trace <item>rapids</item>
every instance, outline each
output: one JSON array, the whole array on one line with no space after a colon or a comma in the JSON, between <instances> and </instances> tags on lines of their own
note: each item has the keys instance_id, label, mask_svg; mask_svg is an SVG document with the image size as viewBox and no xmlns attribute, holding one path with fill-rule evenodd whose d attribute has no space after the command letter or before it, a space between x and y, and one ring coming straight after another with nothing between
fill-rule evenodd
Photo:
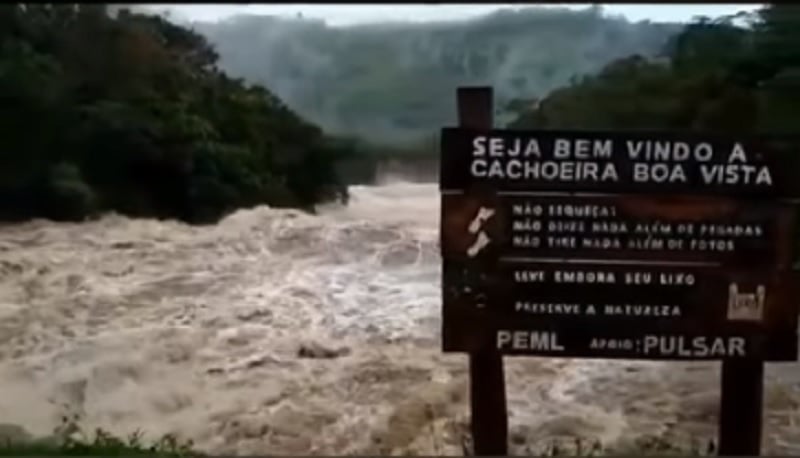
<instances>
[{"instance_id":1,"label":"rapids","mask_svg":"<svg viewBox=\"0 0 800 458\"><path fill-rule=\"evenodd\" d=\"M50 433L62 415L79 415L85 429L100 427L122 435L141 429L152 438L168 433L193 440L199 449L213 454L461 454L467 440L467 361L463 355L443 355L439 350L440 313L437 188L430 184L393 183L381 186L353 188L349 207L328 206L315 216L263 207L239 211L213 226L193 227L171 221L137 220L115 215L77 225L38 221L0 227L0 422L18 424L37 436ZM512 453L533 453L551 441L575 436L600 440L607 448L620 449L636 441L664 438L678 442L715 435L718 377L716 364L657 363L508 358L507 367ZM765 426L765 453L800 453L798 414L800 372L791 365L768 367Z\"/></svg>"}]
</instances>

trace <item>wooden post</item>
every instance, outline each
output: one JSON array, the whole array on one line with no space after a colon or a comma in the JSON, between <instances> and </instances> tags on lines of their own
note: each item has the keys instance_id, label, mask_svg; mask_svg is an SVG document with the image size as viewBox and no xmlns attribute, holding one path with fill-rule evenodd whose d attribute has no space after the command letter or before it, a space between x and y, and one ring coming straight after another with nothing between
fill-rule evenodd
<instances>
[{"instance_id":1,"label":"wooden post","mask_svg":"<svg viewBox=\"0 0 800 458\"><path fill-rule=\"evenodd\" d=\"M718 454L722 456L759 456L761 450L764 361L749 360L733 361L722 361L721 386L721 395L718 438L719 442Z\"/></svg>"},{"instance_id":2,"label":"wooden post","mask_svg":"<svg viewBox=\"0 0 800 458\"><path fill-rule=\"evenodd\" d=\"M507 455L508 433L508 422L504 370L502 356L491 353L474 353L469 355L470 377L471 431L473 439L474 454L478 456ZM462 87L457 89L457 101L459 125L464 128L487 129L493 128L493 93L491 87Z\"/></svg>"}]
</instances>

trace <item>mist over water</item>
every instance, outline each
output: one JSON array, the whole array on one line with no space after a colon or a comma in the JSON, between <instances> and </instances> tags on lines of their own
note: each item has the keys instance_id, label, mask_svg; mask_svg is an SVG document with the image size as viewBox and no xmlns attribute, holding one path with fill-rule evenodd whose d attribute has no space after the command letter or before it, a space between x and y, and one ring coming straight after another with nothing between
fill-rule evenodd
<instances>
[{"instance_id":1,"label":"mist over water","mask_svg":"<svg viewBox=\"0 0 800 458\"><path fill-rule=\"evenodd\" d=\"M62 415L79 414L87 431L100 426L120 435L142 428L150 438L169 433L194 440L198 448L214 454L358 454L381 453L461 454L467 432L468 395L467 358L440 353L440 261L438 251L439 198L436 184L412 184L387 178L384 185L353 187L350 206L325 206L318 216L263 207L239 211L213 226L193 227L171 221L138 220L112 215L93 222L66 225L39 220L0 228L0 417L37 435L49 434ZM616 449L650 436L689 443L690 437L709 438L715 435L719 375L715 364L508 358L506 363L513 454L534 453L551 440L579 436ZM800 453L797 423L799 377L791 364L768 368L765 426L766 453Z\"/></svg>"}]
</instances>

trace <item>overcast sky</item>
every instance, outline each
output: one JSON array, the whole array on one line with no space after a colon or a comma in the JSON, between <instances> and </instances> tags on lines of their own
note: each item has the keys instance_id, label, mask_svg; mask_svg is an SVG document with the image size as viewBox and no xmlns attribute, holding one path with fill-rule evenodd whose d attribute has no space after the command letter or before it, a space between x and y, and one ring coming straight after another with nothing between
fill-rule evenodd
<instances>
[{"instance_id":1,"label":"overcast sky","mask_svg":"<svg viewBox=\"0 0 800 458\"><path fill-rule=\"evenodd\" d=\"M486 14L501 8L517 8L534 6L530 4L375 4L196 4L176 5L151 5L160 10L169 9L176 20L213 21L237 14L260 14L284 16L296 16L301 13L304 17L323 19L330 25L347 25L389 21L436 21L465 19ZM699 15L714 17L757 8L758 4L611 4L602 6L607 14L622 15L633 21L648 19L654 21L685 22ZM549 4L546 6L561 6L579 9L587 8L589 4Z\"/></svg>"}]
</instances>

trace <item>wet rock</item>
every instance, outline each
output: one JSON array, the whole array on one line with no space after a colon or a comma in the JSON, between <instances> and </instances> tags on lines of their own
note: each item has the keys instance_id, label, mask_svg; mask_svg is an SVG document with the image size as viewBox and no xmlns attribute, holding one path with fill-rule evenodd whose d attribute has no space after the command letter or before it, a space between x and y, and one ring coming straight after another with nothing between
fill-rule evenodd
<instances>
[{"instance_id":1,"label":"wet rock","mask_svg":"<svg viewBox=\"0 0 800 458\"><path fill-rule=\"evenodd\" d=\"M270 363L279 362L275 358L268 355L262 355L264 356L255 357L248 360L244 362L244 368L250 369L260 367Z\"/></svg>"},{"instance_id":2,"label":"wet rock","mask_svg":"<svg viewBox=\"0 0 800 458\"><path fill-rule=\"evenodd\" d=\"M110 246L111 248L116 249L122 249L122 250L135 248L137 247L137 243L132 241L119 241L117 242L113 242Z\"/></svg>"},{"instance_id":3,"label":"wet rock","mask_svg":"<svg viewBox=\"0 0 800 458\"><path fill-rule=\"evenodd\" d=\"M510 440L513 445L522 445L526 444L527 440L526 434L528 431L515 430L510 432Z\"/></svg>"},{"instance_id":4,"label":"wet rock","mask_svg":"<svg viewBox=\"0 0 800 458\"><path fill-rule=\"evenodd\" d=\"M306 343L301 345L297 353L299 358L322 359L331 359L349 355L351 351L349 348L345 347L334 349L325 347L320 344L312 342L313 343Z\"/></svg>"},{"instance_id":5,"label":"wet rock","mask_svg":"<svg viewBox=\"0 0 800 458\"><path fill-rule=\"evenodd\" d=\"M102 271L102 275L113 278L122 277L130 274L134 272L134 266L127 266L123 268L110 269Z\"/></svg>"},{"instance_id":6,"label":"wet rock","mask_svg":"<svg viewBox=\"0 0 800 458\"><path fill-rule=\"evenodd\" d=\"M265 319L270 319L273 317L273 313L267 309L251 309L249 310L243 310L236 313L236 318L242 321L255 321Z\"/></svg>"}]
</instances>

